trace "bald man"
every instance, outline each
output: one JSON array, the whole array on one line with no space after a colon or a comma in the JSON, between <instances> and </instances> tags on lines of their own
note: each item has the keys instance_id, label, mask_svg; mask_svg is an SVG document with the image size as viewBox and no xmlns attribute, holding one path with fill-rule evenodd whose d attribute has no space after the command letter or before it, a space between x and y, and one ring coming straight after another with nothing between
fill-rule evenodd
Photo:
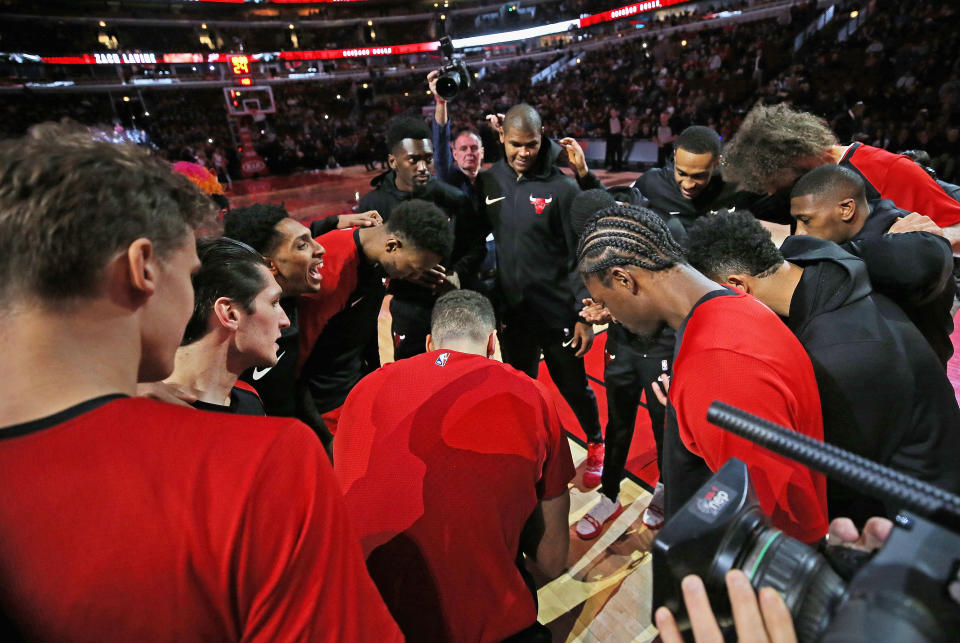
<instances>
[{"instance_id":1,"label":"bald man","mask_svg":"<svg viewBox=\"0 0 960 643\"><path fill-rule=\"evenodd\" d=\"M580 317L581 301L588 296L576 271L575 256L577 236L571 225L570 206L579 189L574 181L559 171L554 162L560 146L543 139L541 117L530 105L520 104L510 109L504 117L500 137L504 147L504 157L479 176L484 211L496 238L498 261L498 285L502 324L501 341L502 354L507 363L535 378L542 352L552 379L577 416L589 443L585 485L599 485L603 459L603 444L596 399L587 382L583 360L593 341L593 327Z\"/></svg>"}]
</instances>

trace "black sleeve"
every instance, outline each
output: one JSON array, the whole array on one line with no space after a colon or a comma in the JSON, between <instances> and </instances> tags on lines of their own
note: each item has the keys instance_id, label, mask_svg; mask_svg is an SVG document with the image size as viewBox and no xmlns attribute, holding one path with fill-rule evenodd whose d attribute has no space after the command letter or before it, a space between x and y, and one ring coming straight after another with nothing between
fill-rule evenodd
<instances>
[{"instance_id":1,"label":"black sleeve","mask_svg":"<svg viewBox=\"0 0 960 643\"><path fill-rule=\"evenodd\" d=\"M912 232L899 234L888 234L875 238L845 243L843 248L861 259L866 265L871 283L875 290L895 300L915 305L922 305L935 299L948 287L953 287L952 273L953 259L949 242L942 237L925 232Z\"/></svg>"},{"instance_id":2,"label":"black sleeve","mask_svg":"<svg viewBox=\"0 0 960 643\"><path fill-rule=\"evenodd\" d=\"M584 191L591 189L606 189L606 188L596 175L592 171L588 170L587 174L582 177L577 177L577 183L580 189Z\"/></svg>"},{"instance_id":3,"label":"black sleeve","mask_svg":"<svg viewBox=\"0 0 960 643\"><path fill-rule=\"evenodd\" d=\"M569 283L575 299L574 304L574 317L581 322L579 314L582 309L582 300L589 297L589 293L578 270L577 263L577 251L579 244L579 236L573 229L570 212L573 200L580 191L577 185L571 181L567 184L569 188L564 201L561 216L563 231L568 247L570 269L569 278ZM566 179L565 183L570 179Z\"/></svg>"},{"instance_id":4,"label":"black sleeve","mask_svg":"<svg viewBox=\"0 0 960 643\"><path fill-rule=\"evenodd\" d=\"M331 460L333 456L333 436L329 431L323 419L321 414L318 410L307 386L300 384L296 384L296 392L297 418L303 422L312 429L317 436Z\"/></svg>"},{"instance_id":5,"label":"black sleeve","mask_svg":"<svg viewBox=\"0 0 960 643\"><path fill-rule=\"evenodd\" d=\"M319 220L312 221L309 226L311 236L315 238L320 236L337 228L339 221L339 215L332 215Z\"/></svg>"},{"instance_id":6,"label":"black sleeve","mask_svg":"<svg viewBox=\"0 0 960 643\"><path fill-rule=\"evenodd\" d=\"M471 288L475 287L476 277L486 255L486 237L492 231L489 222L468 198L464 197L463 203L454 219L455 233L454 253L449 268L459 276L462 287Z\"/></svg>"}]
</instances>

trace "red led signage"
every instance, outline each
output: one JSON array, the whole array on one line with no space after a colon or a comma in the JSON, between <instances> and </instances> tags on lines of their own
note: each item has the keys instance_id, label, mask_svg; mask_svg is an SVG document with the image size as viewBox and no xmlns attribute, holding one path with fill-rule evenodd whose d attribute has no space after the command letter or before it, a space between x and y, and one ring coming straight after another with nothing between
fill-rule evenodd
<instances>
[{"instance_id":1,"label":"red led signage","mask_svg":"<svg viewBox=\"0 0 960 643\"><path fill-rule=\"evenodd\" d=\"M248 56L242 55L240 56L233 56L229 58L232 71L235 75L246 75L250 73L250 68Z\"/></svg>"}]
</instances>

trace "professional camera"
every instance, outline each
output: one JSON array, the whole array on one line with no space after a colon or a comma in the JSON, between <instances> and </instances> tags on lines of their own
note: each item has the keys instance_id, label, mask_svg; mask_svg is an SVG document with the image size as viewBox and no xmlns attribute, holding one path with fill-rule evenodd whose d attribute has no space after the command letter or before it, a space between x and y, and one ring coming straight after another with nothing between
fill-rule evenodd
<instances>
[{"instance_id":1,"label":"professional camera","mask_svg":"<svg viewBox=\"0 0 960 643\"><path fill-rule=\"evenodd\" d=\"M447 62L439 69L440 73L436 82L436 90L438 95L445 100L451 100L462 90L469 88L473 85L473 78L468 69L462 55L455 54L451 39L447 36L440 39L440 49Z\"/></svg>"},{"instance_id":2,"label":"professional camera","mask_svg":"<svg viewBox=\"0 0 960 643\"><path fill-rule=\"evenodd\" d=\"M653 542L654 609L665 604L675 615L686 640L691 640L690 623L682 602L681 581L688 573L702 576L714 612L727 640L735 635L723 578L731 568L743 569L756 590L766 585L779 591L791 613L799 641L907 641L911 642L956 641L960 628L960 497L829 445L818 442L716 401L707 415L713 423L856 487L907 509L899 513L889 539L879 551L869 554L840 546L827 546L822 554L774 529L761 509L744 463L731 458L667 523Z\"/></svg>"}]
</instances>

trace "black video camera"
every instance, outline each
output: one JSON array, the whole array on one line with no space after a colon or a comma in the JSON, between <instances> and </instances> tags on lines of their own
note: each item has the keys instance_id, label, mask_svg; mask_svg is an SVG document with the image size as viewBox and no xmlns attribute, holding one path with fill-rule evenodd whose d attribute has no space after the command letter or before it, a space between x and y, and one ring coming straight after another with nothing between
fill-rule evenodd
<instances>
[{"instance_id":1,"label":"black video camera","mask_svg":"<svg viewBox=\"0 0 960 643\"><path fill-rule=\"evenodd\" d=\"M889 539L881 549L870 554L839 546L826 546L823 555L774 528L761 509L744 463L731 458L667 523L653 542L654 609L663 604L672 611L686 640L692 640L690 622L682 600L681 581L687 574L701 575L718 622L728 641L735 635L724 579L728 570L743 569L756 591L766 585L779 591L791 613L799 641L849 642L884 641L936 642L956 641L960 630L960 497L829 445L818 442L716 401L707 415L713 423L855 487L906 508L897 517Z\"/></svg>"},{"instance_id":2,"label":"black video camera","mask_svg":"<svg viewBox=\"0 0 960 643\"><path fill-rule=\"evenodd\" d=\"M468 69L462 55L455 54L451 39L447 35L440 39L440 49L447 62L440 69L436 84L437 95L446 100L451 100L461 91L473 86L473 78Z\"/></svg>"}]
</instances>

